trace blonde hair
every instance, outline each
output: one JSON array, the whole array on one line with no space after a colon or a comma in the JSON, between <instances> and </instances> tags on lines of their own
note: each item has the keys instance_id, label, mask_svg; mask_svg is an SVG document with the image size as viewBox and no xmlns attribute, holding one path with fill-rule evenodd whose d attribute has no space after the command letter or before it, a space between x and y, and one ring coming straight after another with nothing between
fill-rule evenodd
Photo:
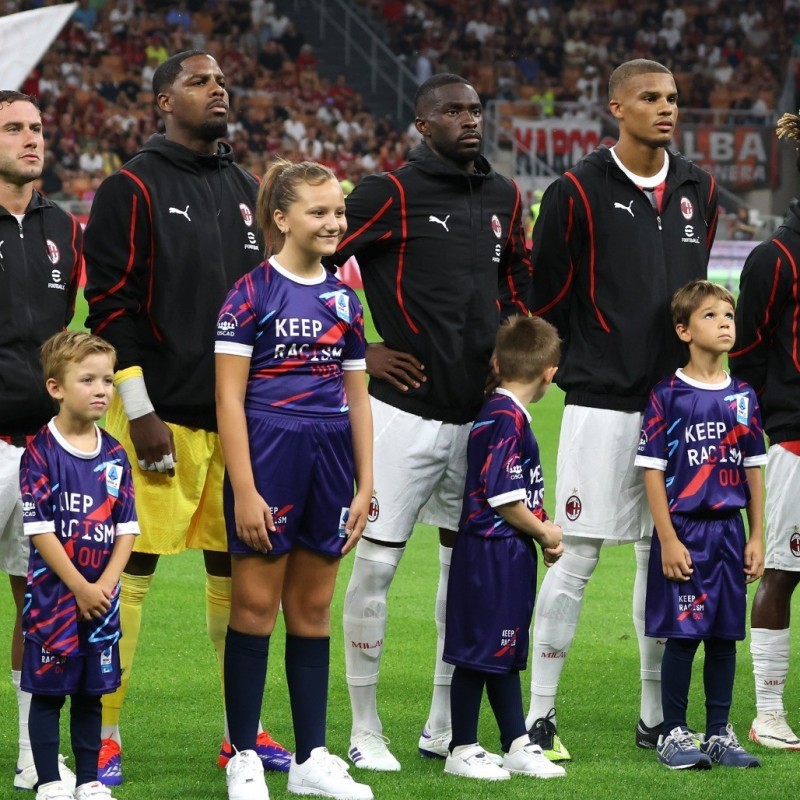
<instances>
[{"instance_id":1,"label":"blonde hair","mask_svg":"<svg viewBox=\"0 0 800 800\"><path fill-rule=\"evenodd\" d=\"M113 366L116 362L116 350L111 344L99 337L84 332L72 331L62 331L49 338L40 348L40 358L45 380L53 379L59 382L63 380L67 365L71 363L80 363L88 357L95 354L108 354Z\"/></svg>"},{"instance_id":2,"label":"blonde hair","mask_svg":"<svg viewBox=\"0 0 800 800\"><path fill-rule=\"evenodd\" d=\"M671 309L673 325L688 325L691 315L699 308L703 301L710 297L716 298L730 304L735 310L735 299L731 292L725 287L706 280L694 280L685 285L674 294L671 304Z\"/></svg>"},{"instance_id":3,"label":"blonde hair","mask_svg":"<svg viewBox=\"0 0 800 800\"><path fill-rule=\"evenodd\" d=\"M509 318L500 326L496 338L494 355L497 360L498 371L501 378L505 380L530 382L537 379L549 368L558 365L561 353L561 341L555 327L541 317L516 315Z\"/></svg>"},{"instance_id":4,"label":"blonde hair","mask_svg":"<svg viewBox=\"0 0 800 800\"><path fill-rule=\"evenodd\" d=\"M296 164L279 156L269 167L263 179L259 189L256 206L256 220L265 237L265 255L271 255L280 252L285 240L284 234L280 231L274 219L274 211L279 210L286 213L292 203L298 199L297 186L303 182L315 186L320 185L329 180L339 181L331 169L317 162L305 161Z\"/></svg>"}]
</instances>

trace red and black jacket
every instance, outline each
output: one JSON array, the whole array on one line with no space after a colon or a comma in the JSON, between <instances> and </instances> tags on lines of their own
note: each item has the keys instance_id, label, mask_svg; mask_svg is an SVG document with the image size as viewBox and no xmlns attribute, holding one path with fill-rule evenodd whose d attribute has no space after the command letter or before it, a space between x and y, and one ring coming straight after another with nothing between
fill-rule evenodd
<instances>
[{"instance_id":1,"label":"red and black jacket","mask_svg":"<svg viewBox=\"0 0 800 800\"><path fill-rule=\"evenodd\" d=\"M499 319L514 313L527 314L526 300L530 269L524 239L521 195L515 183L493 171L483 156L476 159L476 171L470 175L445 163L423 144L411 151L408 163L391 173L367 176L346 200L348 231L334 259L338 265L355 255L359 264L368 305L379 333L388 347L412 354L424 364L427 382L402 394L386 382L371 378L370 391L376 398L411 414L455 424L472 422L481 404Z\"/></svg>"},{"instance_id":2,"label":"red and black jacket","mask_svg":"<svg viewBox=\"0 0 800 800\"><path fill-rule=\"evenodd\" d=\"M772 444L800 440L800 205L796 199L791 205L784 221L769 239L757 245L747 258L740 278L740 292L736 313L736 345L729 357L731 370L737 377L751 384L757 390L765 429Z\"/></svg>"},{"instance_id":3,"label":"red and black jacket","mask_svg":"<svg viewBox=\"0 0 800 800\"><path fill-rule=\"evenodd\" d=\"M53 416L55 405L45 389L38 350L43 342L66 326L73 314L82 254L82 231L76 219L34 190L32 199L21 223L0 205L0 435L22 445L25 436L34 434Z\"/></svg>"},{"instance_id":4,"label":"red and black jacket","mask_svg":"<svg viewBox=\"0 0 800 800\"><path fill-rule=\"evenodd\" d=\"M254 177L234 163L230 146L222 142L216 155L202 155L155 134L138 154L102 183L95 197L85 235L89 328L117 347L119 369L141 365L149 395L158 415L167 422L216 431L214 392L214 340L217 315L232 284L262 261L261 239L254 217L258 183Z\"/></svg>"},{"instance_id":5,"label":"red and black jacket","mask_svg":"<svg viewBox=\"0 0 800 800\"><path fill-rule=\"evenodd\" d=\"M546 189L533 233L530 309L555 324L564 342L562 361L555 381L567 392L566 403L622 411L643 411L652 386L687 361L687 352L675 333L669 306L674 292L693 279L706 278L710 250L716 231L718 212L717 190L713 178L681 155L672 153L660 212L653 207L648 197L620 170L608 148L601 147L586 157Z\"/></svg>"}]
</instances>

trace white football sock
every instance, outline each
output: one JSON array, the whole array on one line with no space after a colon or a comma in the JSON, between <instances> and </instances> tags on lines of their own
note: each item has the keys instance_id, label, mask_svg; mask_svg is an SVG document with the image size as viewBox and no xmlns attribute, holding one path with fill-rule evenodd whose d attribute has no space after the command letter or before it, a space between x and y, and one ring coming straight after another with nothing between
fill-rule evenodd
<instances>
[{"instance_id":1,"label":"white football sock","mask_svg":"<svg viewBox=\"0 0 800 800\"><path fill-rule=\"evenodd\" d=\"M546 574L537 598L533 640L533 652L531 686L531 704L526 720L526 727L530 728L536 719L547 716L548 712L554 707L558 684L567 654L573 641L580 613L585 588L598 562L603 540L565 535L563 540L565 552L561 558Z\"/></svg>"},{"instance_id":2,"label":"white football sock","mask_svg":"<svg viewBox=\"0 0 800 800\"><path fill-rule=\"evenodd\" d=\"M633 621L639 645L641 687L640 716L646 727L653 727L663 722L663 715L661 697L661 662L664 650L665 640L645 636L645 611L648 567L651 539L648 538L635 542L634 547L636 562L636 572L633 596Z\"/></svg>"},{"instance_id":3,"label":"white football sock","mask_svg":"<svg viewBox=\"0 0 800 800\"><path fill-rule=\"evenodd\" d=\"M352 733L362 728L382 734L382 728L377 709L377 687L379 670L386 628L386 598L398 564L405 549L383 546L362 539L357 546L354 564L344 603L343 624L347 683L349 688L353 718Z\"/></svg>"},{"instance_id":4,"label":"white football sock","mask_svg":"<svg viewBox=\"0 0 800 800\"><path fill-rule=\"evenodd\" d=\"M31 695L20 688L21 676L21 670L11 669L11 680L16 693L18 709L18 751L17 766L21 769L32 764L33 760L28 724L31 701Z\"/></svg>"},{"instance_id":5,"label":"white football sock","mask_svg":"<svg viewBox=\"0 0 800 800\"><path fill-rule=\"evenodd\" d=\"M757 712L762 713L770 711L784 711L783 696L789 667L790 649L790 629L774 630L763 628L751 628L751 639L750 648L753 664Z\"/></svg>"},{"instance_id":6,"label":"white football sock","mask_svg":"<svg viewBox=\"0 0 800 800\"><path fill-rule=\"evenodd\" d=\"M450 704L450 686L455 666L445 663L442 659L445 635L447 590L452 552L452 548L439 544L439 560L440 568L435 607L435 619L437 634L436 662L434 670L432 702L426 726L427 731L434 735L444 732L451 727Z\"/></svg>"}]
</instances>

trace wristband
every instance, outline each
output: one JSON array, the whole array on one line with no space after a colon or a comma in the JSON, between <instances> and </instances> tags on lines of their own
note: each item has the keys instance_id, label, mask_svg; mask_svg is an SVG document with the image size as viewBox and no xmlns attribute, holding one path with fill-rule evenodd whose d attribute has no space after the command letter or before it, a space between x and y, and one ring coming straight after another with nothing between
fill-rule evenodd
<instances>
[{"instance_id":1,"label":"wristband","mask_svg":"<svg viewBox=\"0 0 800 800\"><path fill-rule=\"evenodd\" d=\"M116 372L114 378L114 384L121 398L128 419L133 420L154 412L154 407L148 395L141 367L135 366Z\"/></svg>"}]
</instances>

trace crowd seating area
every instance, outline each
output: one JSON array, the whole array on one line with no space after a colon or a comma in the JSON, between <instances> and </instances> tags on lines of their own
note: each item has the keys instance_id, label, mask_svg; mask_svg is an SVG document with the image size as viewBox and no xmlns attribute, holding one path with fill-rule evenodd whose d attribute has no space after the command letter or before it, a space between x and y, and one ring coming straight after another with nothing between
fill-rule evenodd
<instances>
[{"instance_id":1,"label":"crowd seating area","mask_svg":"<svg viewBox=\"0 0 800 800\"><path fill-rule=\"evenodd\" d=\"M332 165L341 179L356 183L366 172L393 169L403 162L415 132L373 115L343 75L331 83L320 75L317 56L294 22L267 0L172 0L81 0L72 19L21 89L40 98L49 153L42 188L53 196L91 200L100 181L128 159L160 125L152 102L152 72L169 54L194 47L214 53L227 74L233 111L229 137L239 161L258 175L276 153L292 159L312 158ZM421 81L436 71L454 71L470 78L484 99L537 101L546 114L558 100L602 102L608 73L615 65L636 55L656 58L674 69L684 106L748 108L754 120L773 107L791 45L800 28L800 0L771 3L731 0L680 3L670 0L359 0L387 30L392 47L407 60ZM41 0L20 3L22 9L43 5Z\"/></svg>"}]
</instances>

